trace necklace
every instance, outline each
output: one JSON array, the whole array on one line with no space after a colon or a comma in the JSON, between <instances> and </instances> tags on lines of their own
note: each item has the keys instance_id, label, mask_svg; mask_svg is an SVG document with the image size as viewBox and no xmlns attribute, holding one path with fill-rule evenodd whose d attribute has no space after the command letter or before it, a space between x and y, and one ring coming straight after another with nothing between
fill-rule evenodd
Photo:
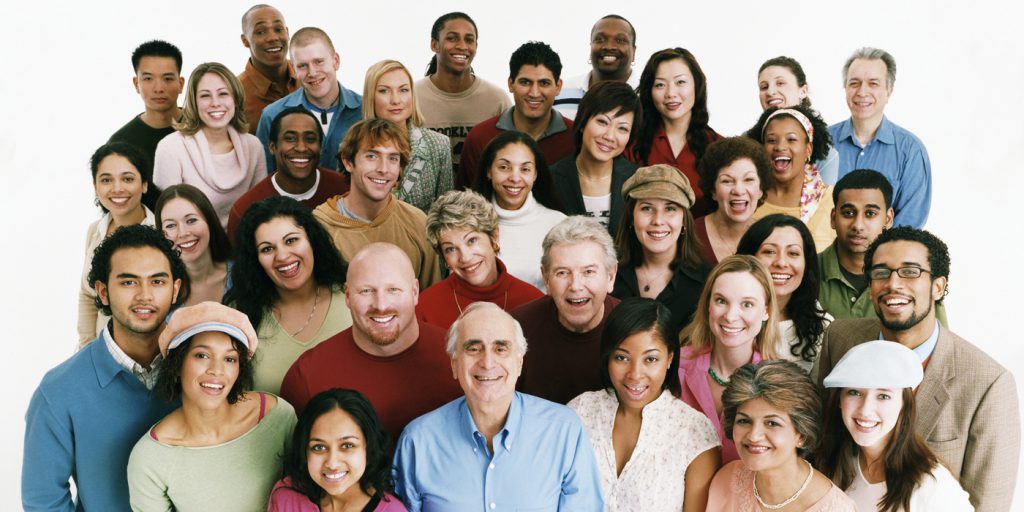
<instances>
[{"instance_id":1,"label":"necklace","mask_svg":"<svg viewBox=\"0 0 1024 512\"><path fill-rule=\"evenodd\" d=\"M643 286L643 292L649 292L651 285L655 280L655 279L660 280L665 274L671 271L671 267L667 268L660 273L653 279L651 279L649 274L645 271L642 272L646 276L647 284ZM638 267L638 269L642 269L642 267Z\"/></svg>"},{"instance_id":2,"label":"necklace","mask_svg":"<svg viewBox=\"0 0 1024 512\"><path fill-rule=\"evenodd\" d=\"M754 496L762 507L769 510L775 510L783 508L796 500L804 492L811 482L814 472L810 462L805 460L808 467L809 472L807 477L799 489L789 498L779 504L771 505L765 502L760 496L757 488L756 477L754 478L753 485Z\"/></svg>"},{"instance_id":3,"label":"necklace","mask_svg":"<svg viewBox=\"0 0 1024 512\"><path fill-rule=\"evenodd\" d=\"M319 295L319 285L315 289L314 305L310 313L305 322L300 329L291 334L292 338L296 336L300 333L308 326L316 311L318 303Z\"/></svg>"},{"instance_id":4,"label":"necklace","mask_svg":"<svg viewBox=\"0 0 1024 512\"><path fill-rule=\"evenodd\" d=\"M723 387L727 387L731 381L730 379L724 379L719 376L715 371L713 367L709 363L708 374L717 384Z\"/></svg>"},{"instance_id":5,"label":"necklace","mask_svg":"<svg viewBox=\"0 0 1024 512\"><path fill-rule=\"evenodd\" d=\"M460 305L458 296L453 285L452 288L453 296L454 300L459 312L459 316L462 316L463 310ZM504 293L504 302L501 309L507 311L508 290L506 289Z\"/></svg>"}]
</instances>

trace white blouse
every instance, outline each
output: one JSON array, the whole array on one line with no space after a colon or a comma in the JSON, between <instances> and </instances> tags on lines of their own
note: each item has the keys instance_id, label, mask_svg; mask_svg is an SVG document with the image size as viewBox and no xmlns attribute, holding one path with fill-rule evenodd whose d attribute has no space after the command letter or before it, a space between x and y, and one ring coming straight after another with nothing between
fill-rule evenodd
<instances>
[{"instance_id":1,"label":"white blouse","mask_svg":"<svg viewBox=\"0 0 1024 512\"><path fill-rule=\"evenodd\" d=\"M911 497L909 512L973 512L974 508L969 501L969 497L946 467L939 463L914 491ZM874 512L878 510L877 504L886 493L887 487L884 481L872 484L864 478L859 462L855 460L856 476L845 492L856 503L858 512Z\"/></svg>"},{"instance_id":2,"label":"white blouse","mask_svg":"<svg viewBox=\"0 0 1024 512\"><path fill-rule=\"evenodd\" d=\"M720 445L715 428L706 416L675 397L667 390L643 409L641 428L634 452L617 477L612 430L619 401L613 392L604 390L583 393L568 404L581 418L594 450L601 480L606 511L638 511L653 512L682 510L684 495L684 476L689 465L700 453Z\"/></svg>"}]
</instances>

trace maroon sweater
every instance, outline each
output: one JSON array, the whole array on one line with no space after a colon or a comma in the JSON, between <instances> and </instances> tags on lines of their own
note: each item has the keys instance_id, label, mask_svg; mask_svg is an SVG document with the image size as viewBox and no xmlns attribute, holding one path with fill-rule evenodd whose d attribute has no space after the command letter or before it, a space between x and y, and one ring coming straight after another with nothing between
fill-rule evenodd
<instances>
[{"instance_id":1,"label":"maroon sweater","mask_svg":"<svg viewBox=\"0 0 1024 512\"><path fill-rule=\"evenodd\" d=\"M493 285L486 287L473 287L454 273L444 280L431 286L420 294L417 309L417 319L447 330L467 307L474 302L484 301L494 303L504 310L509 311L543 296L542 292L533 286L509 274L500 259L495 259L499 272L498 279Z\"/></svg>"},{"instance_id":2,"label":"maroon sweater","mask_svg":"<svg viewBox=\"0 0 1024 512\"><path fill-rule=\"evenodd\" d=\"M272 184L272 175L259 182L254 187L237 199L230 210L227 231L230 243L234 244L234 235L241 218L251 205L260 200L280 195ZM312 197L301 202L308 206L311 210L335 195L341 195L349 191L349 185L341 173L333 170L320 167L320 179L317 190Z\"/></svg>"}]
</instances>

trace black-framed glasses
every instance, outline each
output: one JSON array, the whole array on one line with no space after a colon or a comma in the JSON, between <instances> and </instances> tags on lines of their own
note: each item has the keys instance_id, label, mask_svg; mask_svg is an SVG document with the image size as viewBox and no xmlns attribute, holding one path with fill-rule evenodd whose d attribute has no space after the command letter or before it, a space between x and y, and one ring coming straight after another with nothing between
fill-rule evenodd
<instances>
[{"instance_id":1,"label":"black-framed glasses","mask_svg":"<svg viewBox=\"0 0 1024 512\"><path fill-rule=\"evenodd\" d=\"M920 277L924 273L930 273L930 270L925 269L915 266L905 266L895 269L891 269L884 267L871 268L868 273L870 280L888 280L894 271L900 278L909 279L915 279Z\"/></svg>"}]
</instances>

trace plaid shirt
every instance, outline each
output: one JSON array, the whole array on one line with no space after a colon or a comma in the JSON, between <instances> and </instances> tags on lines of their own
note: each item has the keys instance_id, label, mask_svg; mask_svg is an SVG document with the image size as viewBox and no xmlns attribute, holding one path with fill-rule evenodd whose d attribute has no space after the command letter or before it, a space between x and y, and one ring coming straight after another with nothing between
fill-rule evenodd
<instances>
[{"instance_id":1,"label":"plaid shirt","mask_svg":"<svg viewBox=\"0 0 1024 512\"><path fill-rule=\"evenodd\" d=\"M138 363L124 352L114 341L110 333L109 323L104 329L102 333L106 346L116 363L138 379L148 389L152 390L156 383L159 372L160 363L163 359L162 355L158 353L150 364L148 369Z\"/></svg>"}]
</instances>

